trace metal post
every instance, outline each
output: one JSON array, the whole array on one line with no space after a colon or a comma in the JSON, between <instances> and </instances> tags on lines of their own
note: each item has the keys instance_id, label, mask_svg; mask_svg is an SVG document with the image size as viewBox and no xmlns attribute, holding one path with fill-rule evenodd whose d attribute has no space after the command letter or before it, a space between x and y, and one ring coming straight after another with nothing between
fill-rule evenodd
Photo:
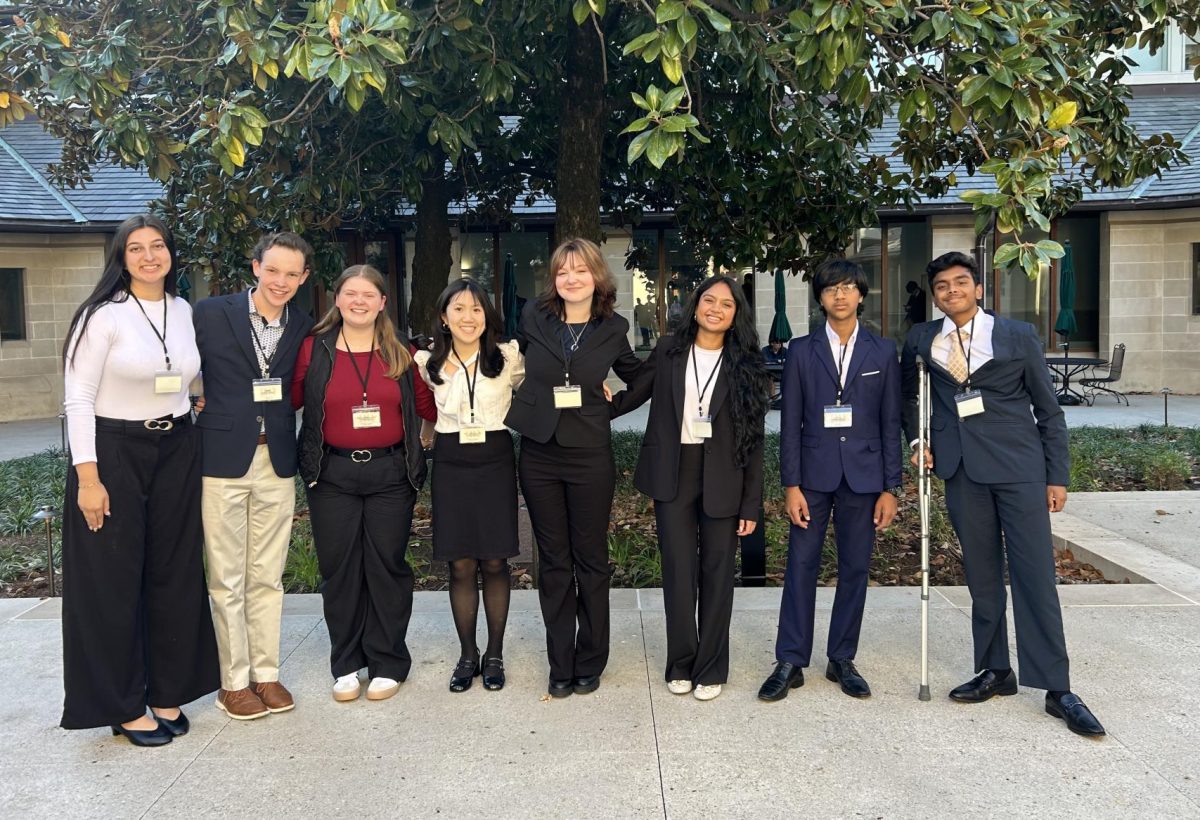
<instances>
[{"instance_id":1,"label":"metal post","mask_svg":"<svg viewBox=\"0 0 1200 820\"><path fill-rule=\"evenodd\" d=\"M929 391L929 378L924 359L918 354L916 361L918 372L918 407L919 423L918 446L918 489L921 536L920 553L921 569L920 642L920 675L919 700L928 702L931 698L928 676L928 629L930 558L930 477L926 462L926 449L929 445L931 398Z\"/></svg>"},{"instance_id":2,"label":"metal post","mask_svg":"<svg viewBox=\"0 0 1200 820\"><path fill-rule=\"evenodd\" d=\"M53 519L59 516L59 512L50 506L41 506L38 512L32 517L31 521L44 521L46 533L47 569L50 597L56 597L57 593L56 588L53 548L53 529L52 525Z\"/></svg>"},{"instance_id":3,"label":"metal post","mask_svg":"<svg viewBox=\"0 0 1200 820\"><path fill-rule=\"evenodd\" d=\"M67 417L65 411L58 413L58 417L60 421L60 427L61 449L63 456L65 457L67 448L66 441L66 419Z\"/></svg>"},{"instance_id":4,"label":"metal post","mask_svg":"<svg viewBox=\"0 0 1200 820\"><path fill-rule=\"evenodd\" d=\"M1168 398L1172 391L1169 387L1163 387L1160 391L1163 397L1163 422L1164 428L1169 427L1168 414Z\"/></svg>"}]
</instances>

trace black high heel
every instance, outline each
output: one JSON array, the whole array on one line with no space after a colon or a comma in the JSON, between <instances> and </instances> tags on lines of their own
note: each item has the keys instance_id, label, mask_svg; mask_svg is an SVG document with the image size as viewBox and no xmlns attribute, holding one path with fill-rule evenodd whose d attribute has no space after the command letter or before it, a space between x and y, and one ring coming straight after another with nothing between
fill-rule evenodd
<instances>
[{"instance_id":1,"label":"black high heel","mask_svg":"<svg viewBox=\"0 0 1200 820\"><path fill-rule=\"evenodd\" d=\"M111 726L113 736L124 735L134 746L147 747L153 747L165 745L171 742L174 737L169 730L160 724L154 730L145 730L129 729L119 725Z\"/></svg>"},{"instance_id":2,"label":"black high heel","mask_svg":"<svg viewBox=\"0 0 1200 820\"><path fill-rule=\"evenodd\" d=\"M155 715L155 717L161 727L165 728L173 737L177 737L187 734L190 728L190 722L184 713L180 710L179 718L173 719L169 719L161 716Z\"/></svg>"},{"instance_id":3,"label":"black high heel","mask_svg":"<svg viewBox=\"0 0 1200 820\"><path fill-rule=\"evenodd\" d=\"M474 658L461 657L452 674L449 686L451 692L460 693L470 688L473 682L473 678L481 674L479 658L477 654Z\"/></svg>"},{"instance_id":4,"label":"black high heel","mask_svg":"<svg viewBox=\"0 0 1200 820\"><path fill-rule=\"evenodd\" d=\"M490 691L498 691L502 689L506 682L503 659L498 657L484 659L482 675L482 681L484 688Z\"/></svg>"}]
</instances>

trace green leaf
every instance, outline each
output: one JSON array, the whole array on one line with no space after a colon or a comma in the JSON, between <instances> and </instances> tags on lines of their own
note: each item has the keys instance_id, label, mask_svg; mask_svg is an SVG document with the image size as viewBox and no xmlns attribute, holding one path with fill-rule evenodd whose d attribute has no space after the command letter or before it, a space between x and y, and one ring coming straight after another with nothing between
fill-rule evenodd
<instances>
[{"instance_id":1,"label":"green leaf","mask_svg":"<svg viewBox=\"0 0 1200 820\"><path fill-rule=\"evenodd\" d=\"M996 267L1002 267L1008 265L1017 257L1020 252L1020 247L1013 243L1006 243L996 250L994 257L993 262Z\"/></svg>"},{"instance_id":2,"label":"green leaf","mask_svg":"<svg viewBox=\"0 0 1200 820\"><path fill-rule=\"evenodd\" d=\"M650 43L656 41L660 35L659 31L655 30L638 36L625 45L622 55L626 56L640 50Z\"/></svg>"},{"instance_id":3,"label":"green leaf","mask_svg":"<svg viewBox=\"0 0 1200 820\"><path fill-rule=\"evenodd\" d=\"M1072 101L1067 101L1060 104L1054 108L1046 123L1046 127L1051 130L1059 130L1073 123L1076 117L1078 105Z\"/></svg>"},{"instance_id":4,"label":"green leaf","mask_svg":"<svg viewBox=\"0 0 1200 820\"><path fill-rule=\"evenodd\" d=\"M226 149L229 160L237 167L243 167L245 160L245 151L243 143L236 137L231 137L227 142Z\"/></svg>"},{"instance_id":5,"label":"green leaf","mask_svg":"<svg viewBox=\"0 0 1200 820\"><path fill-rule=\"evenodd\" d=\"M582 25L591 13L591 9L586 0L575 0L572 10L573 19L577 25Z\"/></svg>"},{"instance_id":6,"label":"green leaf","mask_svg":"<svg viewBox=\"0 0 1200 820\"><path fill-rule=\"evenodd\" d=\"M661 59L660 63L665 76L671 83L676 84L681 82L683 74L681 61L679 57L669 57L664 54Z\"/></svg>"},{"instance_id":7,"label":"green leaf","mask_svg":"<svg viewBox=\"0 0 1200 820\"><path fill-rule=\"evenodd\" d=\"M667 132L661 129L656 129L650 132L651 135L646 150L646 156L655 168L661 169L672 153L672 142Z\"/></svg>"},{"instance_id":8,"label":"green leaf","mask_svg":"<svg viewBox=\"0 0 1200 820\"><path fill-rule=\"evenodd\" d=\"M719 33L727 33L731 31L732 27L729 18L712 8L705 8L704 11L710 25Z\"/></svg>"},{"instance_id":9,"label":"green leaf","mask_svg":"<svg viewBox=\"0 0 1200 820\"><path fill-rule=\"evenodd\" d=\"M627 164L632 165L643 153L646 149L648 142L655 132L651 130L642 133L632 140L627 150Z\"/></svg>"},{"instance_id":10,"label":"green leaf","mask_svg":"<svg viewBox=\"0 0 1200 820\"><path fill-rule=\"evenodd\" d=\"M953 21L950 15L943 11L938 11L933 14L931 20L935 39L941 44L944 41L952 26Z\"/></svg>"},{"instance_id":11,"label":"green leaf","mask_svg":"<svg viewBox=\"0 0 1200 820\"><path fill-rule=\"evenodd\" d=\"M666 0L660 4L656 10L656 23L661 24L677 19L684 14L685 10L683 3L678 0Z\"/></svg>"},{"instance_id":12,"label":"green leaf","mask_svg":"<svg viewBox=\"0 0 1200 820\"><path fill-rule=\"evenodd\" d=\"M1063 247L1057 242L1049 239L1045 239L1037 242L1035 247L1050 259L1057 259L1062 258L1065 254Z\"/></svg>"},{"instance_id":13,"label":"green leaf","mask_svg":"<svg viewBox=\"0 0 1200 820\"><path fill-rule=\"evenodd\" d=\"M682 86L671 88L664 97L661 104L660 110L665 111L670 111L675 109L685 97L686 91Z\"/></svg>"},{"instance_id":14,"label":"green leaf","mask_svg":"<svg viewBox=\"0 0 1200 820\"><path fill-rule=\"evenodd\" d=\"M951 108L950 115L950 124L951 128L954 133L961 133L967 125L968 121L960 106L955 105Z\"/></svg>"},{"instance_id":15,"label":"green leaf","mask_svg":"<svg viewBox=\"0 0 1200 820\"><path fill-rule=\"evenodd\" d=\"M698 24L694 16L690 14L684 14L678 19L677 28L680 37L685 44L690 42L695 39L698 31Z\"/></svg>"}]
</instances>

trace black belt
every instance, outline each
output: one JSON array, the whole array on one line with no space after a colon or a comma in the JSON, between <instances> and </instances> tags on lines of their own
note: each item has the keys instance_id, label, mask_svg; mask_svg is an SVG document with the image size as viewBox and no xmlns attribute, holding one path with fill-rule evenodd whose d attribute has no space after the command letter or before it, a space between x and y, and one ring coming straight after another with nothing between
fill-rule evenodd
<instances>
[{"instance_id":1,"label":"black belt","mask_svg":"<svg viewBox=\"0 0 1200 820\"><path fill-rule=\"evenodd\" d=\"M117 419L95 416L95 424L97 428L117 430L130 433L144 433L148 431L162 433L169 432L178 427L183 427L192 425L192 420L190 414L185 414L178 417L167 416L144 420L131 420Z\"/></svg>"},{"instance_id":2,"label":"black belt","mask_svg":"<svg viewBox=\"0 0 1200 820\"><path fill-rule=\"evenodd\" d=\"M377 457L387 456L398 450L403 446L401 442L387 447L350 449L340 448L326 445L325 449L330 454L348 458L357 463L366 463Z\"/></svg>"}]
</instances>

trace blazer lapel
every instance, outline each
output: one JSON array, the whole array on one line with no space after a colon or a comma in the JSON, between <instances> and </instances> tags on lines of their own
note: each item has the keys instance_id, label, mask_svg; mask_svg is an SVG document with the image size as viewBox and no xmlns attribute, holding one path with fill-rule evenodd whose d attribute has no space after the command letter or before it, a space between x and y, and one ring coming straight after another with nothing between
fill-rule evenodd
<instances>
[{"instance_id":1,"label":"blazer lapel","mask_svg":"<svg viewBox=\"0 0 1200 820\"><path fill-rule=\"evenodd\" d=\"M249 317L249 291L244 291L225 302L225 313L230 325L232 335L250 363L253 372L259 373L260 369L252 338Z\"/></svg>"},{"instance_id":2,"label":"blazer lapel","mask_svg":"<svg viewBox=\"0 0 1200 820\"><path fill-rule=\"evenodd\" d=\"M729 380L729 362L722 358L720 370L714 381L712 397L709 403L708 415L714 418L729 392L728 388Z\"/></svg>"},{"instance_id":3,"label":"blazer lapel","mask_svg":"<svg viewBox=\"0 0 1200 820\"><path fill-rule=\"evenodd\" d=\"M682 423L688 409L684 407L687 367L689 353L680 349L675 355L667 357L671 364L671 392L675 410Z\"/></svg>"},{"instance_id":4,"label":"blazer lapel","mask_svg":"<svg viewBox=\"0 0 1200 820\"><path fill-rule=\"evenodd\" d=\"M537 309L532 312L535 319L533 330L539 341L546 348L560 361L565 362L561 341L558 331L559 324L550 314L543 310Z\"/></svg>"},{"instance_id":5,"label":"blazer lapel","mask_svg":"<svg viewBox=\"0 0 1200 820\"><path fill-rule=\"evenodd\" d=\"M875 345L875 339L873 335L860 325L852 354L844 374L843 392L847 391L868 355L873 352Z\"/></svg>"},{"instance_id":6,"label":"blazer lapel","mask_svg":"<svg viewBox=\"0 0 1200 820\"><path fill-rule=\"evenodd\" d=\"M301 312L290 302L287 309L289 320L277 345L275 358L286 361L293 347L298 346L303 337L300 330L301 326L299 322L294 321L295 316Z\"/></svg>"},{"instance_id":7,"label":"blazer lapel","mask_svg":"<svg viewBox=\"0 0 1200 820\"><path fill-rule=\"evenodd\" d=\"M812 333L809 336L812 347L811 353L821 364L826 370L835 389L838 383L838 374L824 325L820 330Z\"/></svg>"}]
</instances>

